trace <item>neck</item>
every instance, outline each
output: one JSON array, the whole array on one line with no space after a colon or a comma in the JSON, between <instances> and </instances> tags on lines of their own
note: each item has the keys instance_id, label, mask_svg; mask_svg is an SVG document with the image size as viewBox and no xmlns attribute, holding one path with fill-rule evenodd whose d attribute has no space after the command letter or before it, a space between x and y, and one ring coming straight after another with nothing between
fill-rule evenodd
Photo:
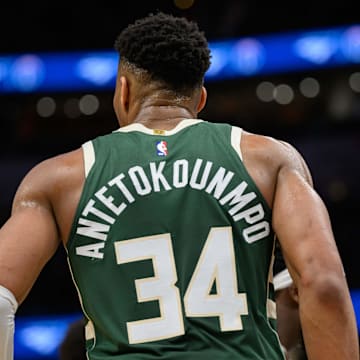
<instances>
[{"instance_id":1,"label":"neck","mask_svg":"<svg viewBox=\"0 0 360 360\"><path fill-rule=\"evenodd\" d=\"M154 105L144 106L138 113L132 122L133 123L140 123L145 126L149 128L155 129L170 130L174 128L180 122L185 119L192 119L198 116L188 108L184 106L164 104L165 105Z\"/></svg>"}]
</instances>

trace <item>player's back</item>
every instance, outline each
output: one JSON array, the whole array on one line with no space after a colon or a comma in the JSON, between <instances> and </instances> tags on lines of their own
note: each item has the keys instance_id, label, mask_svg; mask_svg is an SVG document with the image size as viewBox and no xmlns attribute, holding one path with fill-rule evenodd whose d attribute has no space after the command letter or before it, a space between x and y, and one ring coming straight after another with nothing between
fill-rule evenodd
<instances>
[{"instance_id":1,"label":"player's back","mask_svg":"<svg viewBox=\"0 0 360 360\"><path fill-rule=\"evenodd\" d=\"M152 130L138 124L133 124L113 133L96 139L84 145L86 180L67 247L71 269L80 295L85 314L91 319L87 328L87 344L89 360L127 359L131 360L144 359L283 359L278 339L269 319L275 313L272 284L270 284L273 246L273 234L271 230L271 211L242 163L240 149L241 130L226 124L213 124L198 120L183 120L173 131Z\"/></svg>"}]
</instances>

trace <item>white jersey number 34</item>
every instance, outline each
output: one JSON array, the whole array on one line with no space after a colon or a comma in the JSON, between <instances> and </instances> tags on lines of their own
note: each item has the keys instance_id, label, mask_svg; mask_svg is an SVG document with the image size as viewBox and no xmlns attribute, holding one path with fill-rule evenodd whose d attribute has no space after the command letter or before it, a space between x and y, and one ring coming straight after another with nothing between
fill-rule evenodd
<instances>
[{"instance_id":1,"label":"white jersey number 34","mask_svg":"<svg viewBox=\"0 0 360 360\"><path fill-rule=\"evenodd\" d=\"M180 293L176 285L177 275L170 233L156 235L115 242L115 248L117 263L120 264L151 259L153 264L154 276L135 280L135 285L138 302L158 301L160 310L160 317L128 322L127 327L129 343L134 344L149 342L184 335L184 325ZM218 317L221 331L243 330L241 315L248 315L246 293L238 293L233 240L231 227L217 227L211 228L197 264L183 299L186 317ZM216 283L216 294L211 293L212 285Z\"/></svg>"}]
</instances>

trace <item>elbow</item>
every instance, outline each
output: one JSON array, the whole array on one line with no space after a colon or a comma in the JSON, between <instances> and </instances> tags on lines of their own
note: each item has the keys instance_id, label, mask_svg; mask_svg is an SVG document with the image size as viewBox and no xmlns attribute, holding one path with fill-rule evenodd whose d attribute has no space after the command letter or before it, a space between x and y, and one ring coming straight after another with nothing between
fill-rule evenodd
<instances>
[{"instance_id":1,"label":"elbow","mask_svg":"<svg viewBox=\"0 0 360 360\"><path fill-rule=\"evenodd\" d=\"M345 301L348 295L348 288L345 276L341 268L337 270L328 270L319 272L316 274L305 274L301 277L298 285L299 297L300 302L302 297L307 297L311 295L316 298L320 302L330 305L339 306Z\"/></svg>"}]
</instances>

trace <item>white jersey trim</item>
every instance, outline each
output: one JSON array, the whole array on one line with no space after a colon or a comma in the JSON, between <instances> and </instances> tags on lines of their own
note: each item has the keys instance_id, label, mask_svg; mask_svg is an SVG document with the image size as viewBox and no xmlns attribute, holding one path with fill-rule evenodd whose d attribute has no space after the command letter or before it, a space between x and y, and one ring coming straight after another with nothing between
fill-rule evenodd
<instances>
[{"instance_id":1,"label":"white jersey trim","mask_svg":"<svg viewBox=\"0 0 360 360\"><path fill-rule=\"evenodd\" d=\"M142 124L138 123L134 123L118 129L113 132L125 132L125 133L134 131L138 131L146 134L153 135L169 136L174 134L189 126L191 126L204 121L200 119L185 119L178 123L173 129L169 130L157 129L152 129L147 127Z\"/></svg>"},{"instance_id":2,"label":"white jersey trim","mask_svg":"<svg viewBox=\"0 0 360 360\"><path fill-rule=\"evenodd\" d=\"M88 320L86 325L85 326L85 340L93 340L93 343L89 350L89 351L95 348L96 344L96 337L95 330L93 324L84 307L81 293L79 288L75 280L70 261L69 256L67 256L67 261L71 277L72 280L77 292L81 308L87 320ZM68 255L68 251L67 248L65 248L67 253Z\"/></svg>"},{"instance_id":3,"label":"white jersey trim","mask_svg":"<svg viewBox=\"0 0 360 360\"><path fill-rule=\"evenodd\" d=\"M266 302L267 314L268 318L275 319L277 318L276 313L276 304L273 300L269 298L269 284L273 282L273 265L275 260L274 251L275 247L275 243L274 241L273 247L273 251L272 251L270 264L268 272L268 276L267 295L267 304Z\"/></svg>"},{"instance_id":4,"label":"white jersey trim","mask_svg":"<svg viewBox=\"0 0 360 360\"><path fill-rule=\"evenodd\" d=\"M272 299L267 299L267 316L272 319L277 319L276 305L275 301L271 300Z\"/></svg>"},{"instance_id":5,"label":"white jersey trim","mask_svg":"<svg viewBox=\"0 0 360 360\"><path fill-rule=\"evenodd\" d=\"M91 320L88 320L87 324L85 326L85 340L94 340L95 338L95 331L94 326Z\"/></svg>"},{"instance_id":6,"label":"white jersey trim","mask_svg":"<svg viewBox=\"0 0 360 360\"><path fill-rule=\"evenodd\" d=\"M241 149L241 143L242 129L238 127L232 126L231 135L231 144L232 146L239 156L242 161L243 159Z\"/></svg>"},{"instance_id":7,"label":"white jersey trim","mask_svg":"<svg viewBox=\"0 0 360 360\"><path fill-rule=\"evenodd\" d=\"M82 145L84 160L85 174L85 178L87 177L91 169L95 162L95 153L92 141L88 141Z\"/></svg>"}]
</instances>

